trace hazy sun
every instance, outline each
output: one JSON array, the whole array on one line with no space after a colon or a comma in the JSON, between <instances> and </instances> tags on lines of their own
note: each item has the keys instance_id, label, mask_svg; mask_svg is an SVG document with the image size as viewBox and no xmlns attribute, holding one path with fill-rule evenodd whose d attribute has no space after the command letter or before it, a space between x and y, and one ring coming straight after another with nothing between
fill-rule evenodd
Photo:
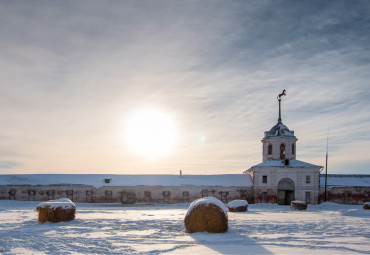
<instances>
[{"instance_id":1,"label":"hazy sun","mask_svg":"<svg viewBox=\"0 0 370 255\"><path fill-rule=\"evenodd\" d=\"M130 148L135 152L151 159L161 157L169 153L175 141L176 135L176 129L171 115L162 110L153 108L149 109L143 109L132 114L128 119L126 123L126 141Z\"/></svg>"}]
</instances>

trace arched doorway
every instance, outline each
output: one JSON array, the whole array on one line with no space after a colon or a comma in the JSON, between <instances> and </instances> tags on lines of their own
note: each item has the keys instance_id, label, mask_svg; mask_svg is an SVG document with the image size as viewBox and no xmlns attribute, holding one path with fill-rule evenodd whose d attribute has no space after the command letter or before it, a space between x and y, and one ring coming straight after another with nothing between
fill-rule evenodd
<instances>
[{"instance_id":1,"label":"arched doorway","mask_svg":"<svg viewBox=\"0 0 370 255\"><path fill-rule=\"evenodd\" d=\"M277 187L277 203L280 205L290 205L291 201L293 201L295 198L295 186L294 181L288 178L284 178L280 180Z\"/></svg>"}]
</instances>

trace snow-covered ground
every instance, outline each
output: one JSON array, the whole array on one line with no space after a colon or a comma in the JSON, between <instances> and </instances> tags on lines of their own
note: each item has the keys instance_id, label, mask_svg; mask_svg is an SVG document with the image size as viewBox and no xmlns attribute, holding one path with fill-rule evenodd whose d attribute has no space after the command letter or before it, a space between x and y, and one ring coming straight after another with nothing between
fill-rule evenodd
<instances>
[{"instance_id":1,"label":"snow-covered ground","mask_svg":"<svg viewBox=\"0 0 370 255\"><path fill-rule=\"evenodd\" d=\"M161 205L144 205L124 206L120 204L98 204L76 203L77 209L76 219L70 222L38 224L36 206L39 202L32 201L28 202L0 200L0 253L10 254L164 254L370 254L370 211L362 209L361 205L343 205L328 203L317 205L310 205L306 211L290 211L289 206L280 206L272 204L250 204L247 212L237 213L229 213L229 232L221 234L200 233L186 234L183 221L189 204Z\"/></svg>"}]
</instances>

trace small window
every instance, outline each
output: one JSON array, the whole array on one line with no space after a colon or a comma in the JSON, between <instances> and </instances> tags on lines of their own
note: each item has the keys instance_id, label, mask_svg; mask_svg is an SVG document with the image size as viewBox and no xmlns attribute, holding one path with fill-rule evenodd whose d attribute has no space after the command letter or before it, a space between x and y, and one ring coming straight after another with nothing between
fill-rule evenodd
<instances>
[{"instance_id":1,"label":"small window","mask_svg":"<svg viewBox=\"0 0 370 255\"><path fill-rule=\"evenodd\" d=\"M243 200L247 200L247 191L244 189L243 188L240 192L240 199Z\"/></svg>"},{"instance_id":2,"label":"small window","mask_svg":"<svg viewBox=\"0 0 370 255\"><path fill-rule=\"evenodd\" d=\"M86 191L86 196L91 196L91 191L89 190Z\"/></svg>"},{"instance_id":3,"label":"small window","mask_svg":"<svg viewBox=\"0 0 370 255\"><path fill-rule=\"evenodd\" d=\"M16 190L12 189L9 191L9 195L11 196L15 196L16 192Z\"/></svg>"},{"instance_id":4,"label":"small window","mask_svg":"<svg viewBox=\"0 0 370 255\"><path fill-rule=\"evenodd\" d=\"M67 193L68 196L72 196L73 194L73 190L68 190Z\"/></svg>"},{"instance_id":5,"label":"small window","mask_svg":"<svg viewBox=\"0 0 370 255\"><path fill-rule=\"evenodd\" d=\"M112 191L107 190L106 192L106 196L109 197L113 196L112 195Z\"/></svg>"},{"instance_id":6,"label":"small window","mask_svg":"<svg viewBox=\"0 0 370 255\"><path fill-rule=\"evenodd\" d=\"M310 183L310 176L306 176L306 183Z\"/></svg>"},{"instance_id":7,"label":"small window","mask_svg":"<svg viewBox=\"0 0 370 255\"><path fill-rule=\"evenodd\" d=\"M262 192L262 203L267 203L267 192Z\"/></svg>"},{"instance_id":8,"label":"small window","mask_svg":"<svg viewBox=\"0 0 370 255\"><path fill-rule=\"evenodd\" d=\"M227 192L222 192L221 195L222 198L226 198L227 196Z\"/></svg>"},{"instance_id":9,"label":"small window","mask_svg":"<svg viewBox=\"0 0 370 255\"><path fill-rule=\"evenodd\" d=\"M310 202L311 200L311 192L305 192L305 202Z\"/></svg>"},{"instance_id":10,"label":"small window","mask_svg":"<svg viewBox=\"0 0 370 255\"><path fill-rule=\"evenodd\" d=\"M49 190L48 192L47 190L47 195L49 196L53 196L54 195L54 191L53 190Z\"/></svg>"},{"instance_id":11,"label":"small window","mask_svg":"<svg viewBox=\"0 0 370 255\"><path fill-rule=\"evenodd\" d=\"M30 189L29 194L30 196L34 196L35 195L35 191L31 190Z\"/></svg>"},{"instance_id":12,"label":"small window","mask_svg":"<svg viewBox=\"0 0 370 255\"><path fill-rule=\"evenodd\" d=\"M144 195L146 198L150 198L151 196L151 191L144 191Z\"/></svg>"},{"instance_id":13,"label":"small window","mask_svg":"<svg viewBox=\"0 0 370 255\"><path fill-rule=\"evenodd\" d=\"M208 191L206 190L202 190L201 194L203 198L204 197L207 197L208 195Z\"/></svg>"},{"instance_id":14,"label":"small window","mask_svg":"<svg viewBox=\"0 0 370 255\"><path fill-rule=\"evenodd\" d=\"M295 153L295 146L296 145L292 144L292 155L296 154Z\"/></svg>"},{"instance_id":15,"label":"small window","mask_svg":"<svg viewBox=\"0 0 370 255\"><path fill-rule=\"evenodd\" d=\"M169 197L170 196L170 192L168 191L164 191L163 194L164 197Z\"/></svg>"},{"instance_id":16,"label":"small window","mask_svg":"<svg viewBox=\"0 0 370 255\"><path fill-rule=\"evenodd\" d=\"M263 176L262 183L267 183L267 176Z\"/></svg>"},{"instance_id":17,"label":"small window","mask_svg":"<svg viewBox=\"0 0 370 255\"><path fill-rule=\"evenodd\" d=\"M272 155L272 146L270 143L268 146L268 155Z\"/></svg>"},{"instance_id":18,"label":"small window","mask_svg":"<svg viewBox=\"0 0 370 255\"><path fill-rule=\"evenodd\" d=\"M183 197L185 198L189 198L189 191L183 191Z\"/></svg>"}]
</instances>

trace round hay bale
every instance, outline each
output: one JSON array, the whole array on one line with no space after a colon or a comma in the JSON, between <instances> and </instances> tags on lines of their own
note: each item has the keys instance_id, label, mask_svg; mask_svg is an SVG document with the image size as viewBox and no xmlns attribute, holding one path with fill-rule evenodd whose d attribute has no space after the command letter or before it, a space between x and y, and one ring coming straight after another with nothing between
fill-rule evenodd
<instances>
[{"instance_id":1,"label":"round hay bale","mask_svg":"<svg viewBox=\"0 0 370 255\"><path fill-rule=\"evenodd\" d=\"M202 232L217 233L222 233L227 232L228 228L228 219L227 210L224 204L219 200L213 197L205 197L192 202L188 210L184 220L186 231L188 233Z\"/></svg>"},{"instance_id":2,"label":"round hay bale","mask_svg":"<svg viewBox=\"0 0 370 255\"><path fill-rule=\"evenodd\" d=\"M228 203L228 208L230 212L243 212L247 211L248 206L248 202L245 200L234 200Z\"/></svg>"},{"instance_id":3,"label":"round hay bale","mask_svg":"<svg viewBox=\"0 0 370 255\"><path fill-rule=\"evenodd\" d=\"M370 202L366 202L365 204L364 202L363 209L368 210L370 210Z\"/></svg>"},{"instance_id":4,"label":"round hay bale","mask_svg":"<svg viewBox=\"0 0 370 255\"><path fill-rule=\"evenodd\" d=\"M297 201L291 201L290 208L292 210L306 210L307 208L307 204L306 202L295 200Z\"/></svg>"},{"instance_id":5,"label":"round hay bale","mask_svg":"<svg viewBox=\"0 0 370 255\"><path fill-rule=\"evenodd\" d=\"M45 202L43 202L37 205L36 210L39 214L38 216L38 220L40 223L44 223L48 221L56 223L54 222L70 221L74 219L75 217L76 207L74 203L70 200L67 198L63 198L56 200L52 200Z\"/></svg>"}]
</instances>

